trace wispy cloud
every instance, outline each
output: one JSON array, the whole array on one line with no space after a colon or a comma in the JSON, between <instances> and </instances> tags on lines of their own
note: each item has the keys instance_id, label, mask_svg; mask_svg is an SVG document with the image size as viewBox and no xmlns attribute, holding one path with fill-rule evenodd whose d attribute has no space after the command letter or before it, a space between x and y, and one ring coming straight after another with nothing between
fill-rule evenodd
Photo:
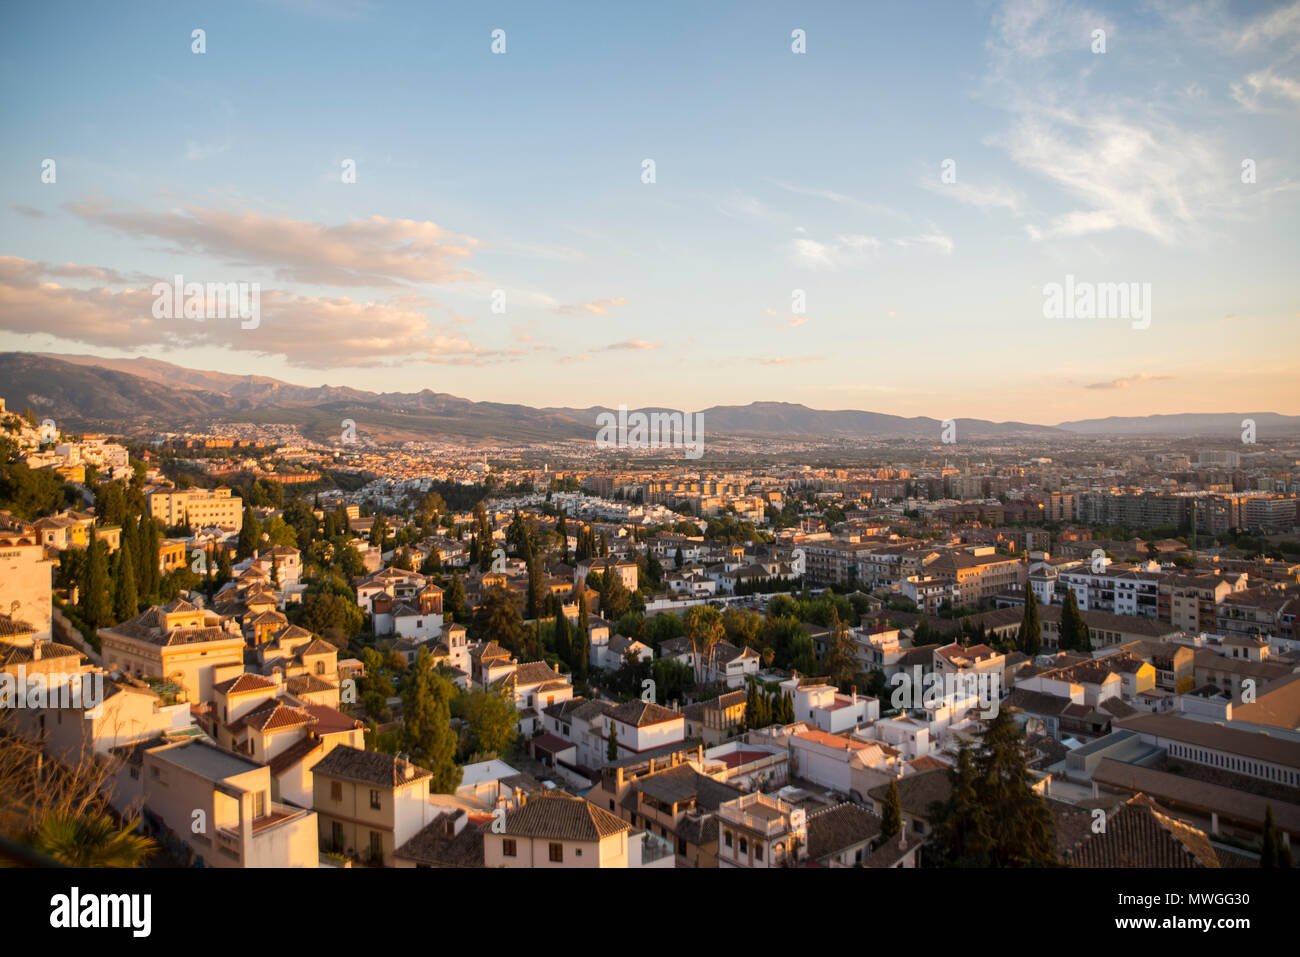
<instances>
[{"instance_id":1,"label":"wispy cloud","mask_svg":"<svg viewBox=\"0 0 1300 957\"><path fill-rule=\"evenodd\" d=\"M563 315L571 315L586 314L602 316L608 315L612 309L626 306L626 297L614 297L573 304L556 304L550 307L551 311Z\"/></svg>"},{"instance_id":2,"label":"wispy cloud","mask_svg":"<svg viewBox=\"0 0 1300 957\"><path fill-rule=\"evenodd\" d=\"M631 338L605 346L602 351L643 351L656 350L662 348L662 343L649 341L639 338Z\"/></svg>"},{"instance_id":3,"label":"wispy cloud","mask_svg":"<svg viewBox=\"0 0 1300 957\"><path fill-rule=\"evenodd\" d=\"M1142 383L1158 381L1168 381L1175 377L1164 375L1155 375L1144 373L1134 375L1101 382L1091 383L1084 387L1090 390L1108 390L1127 389Z\"/></svg>"},{"instance_id":4,"label":"wispy cloud","mask_svg":"<svg viewBox=\"0 0 1300 957\"><path fill-rule=\"evenodd\" d=\"M446 283L473 277L462 265L481 241L451 232L433 222L377 216L333 226L255 212L233 212L195 207L158 212L112 209L102 203L72 202L66 208L82 219L132 238L160 238L174 243L177 250L208 255L232 265L267 268L278 279L338 286L387 286L413 282Z\"/></svg>"},{"instance_id":5,"label":"wispy cloud","mask_svg":"<svg viewBox=\"0 0 1300 957\"><path fill-rule=\"evenodd\" d=\"M284 357L288 364L304 368L367 367L411 360L444 364L477 365L508 360L520 354L517 350L500 350L479 346L445 324L434 323L414 302L399 296L385 301L359 301L346 297L299 296L272 289L260 290L260 323L254 328L243 328L240 319L157 318L154 314L153 282L172 283L172 278L152 279L124 288L66 286L52 280L59 278L92 279L120 286L125 277L110 268L72 264L51 267L14 257L0 257L0 330L22 334L52 334L68 342L112 348L163 346L170 348L217 346L234 351ZM239 281L232 277L220 277L220 281Z\"/></svg>"}]
</instances>

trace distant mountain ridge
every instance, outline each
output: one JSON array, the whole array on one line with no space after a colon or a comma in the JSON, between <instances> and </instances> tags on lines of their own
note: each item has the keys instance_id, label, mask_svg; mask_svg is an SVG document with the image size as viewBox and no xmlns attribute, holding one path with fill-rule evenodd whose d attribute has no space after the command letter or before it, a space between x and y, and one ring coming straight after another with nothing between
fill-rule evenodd
<instances>
[{"instance_id":1,"label":"distant mountain ridge","mask_svg":"<svg viewBox=\"0 0 1300 957\"><path fill-rule=\"evenodd\" d=\"M74 428L120 431L174 430L225 421L293 424L318 437L337 435L342 418L354 418L359 428L390 440L445 438L450 437L519 443L594 438L597 416L607 408L532 407L516 404L473 401L428 389L415 393L376 393L344 387L295 385L271 378L189 369L155 359L103 359L95 356L0 352L0 394L14 411L30 407ZM716 406L701 410L705 437L735 435L846 438L940 438L943 420L852 410L819 410L795 403L755 402L742 406ZM1080 435L1148 436L1163 435L1240 435L1242 418L1253 418L1262 433L1300 432L1300 416L1224 413L1092 419L1054 426L957 418L957 439L1046 438Z\"/></svg>"}]
</instances>

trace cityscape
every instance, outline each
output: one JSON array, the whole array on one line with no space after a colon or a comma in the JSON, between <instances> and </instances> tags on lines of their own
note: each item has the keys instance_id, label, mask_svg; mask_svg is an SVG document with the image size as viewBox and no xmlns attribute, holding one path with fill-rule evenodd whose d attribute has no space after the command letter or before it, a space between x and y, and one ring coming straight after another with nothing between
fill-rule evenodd
<instances>
[{"instance_id":1,"label":"cityscape","mask_svg":"<svg viewBox=\"0 0 1300 957\"><path fill-rule=\"evenodd\" d=\"M795 5L429 5L341 0L269 0L221 5L51 3L6 9L0 264L0 873L41 874L26 892L42 926L159 938L185 899L163 871L354 871L329 887L409 889L410 870L887 870L917 918L966 869L1053 873L1007 886L1023 896L1058 885L1100 928L1244 931L1278 923L1300 832L1300 237L1300 3Z\"/></svg>"}]
</instances>

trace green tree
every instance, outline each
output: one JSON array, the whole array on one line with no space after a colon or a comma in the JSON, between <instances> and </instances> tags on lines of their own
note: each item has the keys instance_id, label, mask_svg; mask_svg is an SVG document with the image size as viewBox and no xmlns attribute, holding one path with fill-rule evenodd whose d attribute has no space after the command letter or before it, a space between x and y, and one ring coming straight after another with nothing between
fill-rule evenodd
<instances>
[{"instance_id":1,"label":"green tree","mask_svg":"<svg viewBox=\"0 0 1300 957\"><path fill-rule=\"evenodd\" d=\"M262 531L260 523L251 505L245 505L241 528L238 536L236 558L242 560L250 557L260 548Z\"/></svg>"},{"instance_id":2,"label":"green tree","mask_svg":"<svg viewBox=\"0 0 1300 957\"><path fill-rule=\"evenodd\" d=\"M827 641L826 650L821 662L821 670L840 691L847 691L853 680L858 668L855 645L851 638L847 624L840 619L837 611L833 610L830 624L831 634Z\"/></svg>"},{"instance_id":3,"label":"green tree","mask_svg":"<svg viewBox=\"0 0 1300 957\"><path fill-rule=\"evenodd\" d=\"M1033 588L1027 588L1026 593L1026 604L1018 639L1018 649L1031 658L1038 654L1041 649L1041 635L1036 596Z\"/></svg>"},{"instance_id":4,"label":"green tree","mask_svg":"<svg viewBox=\"0 0 1300 957\"><path fill-rule=\"evenodd\" d=\"M610 719L609 728L606 757L608 762L616 762L619 757L619 745L614 721Z\"/></svg>"},{"instance_id":5,"label":"green tree","mask_svg":"<svg viewBox=\"0 0 1300 957\"><path fill-rule=\"evenodd\" d=\"M431 792L453 794L461 779L463 769L454 762L456 739L450 727L450 702L454 694L454 685L436 671L427 647L422 646L411 669L403 696L403 744L414 762L432 773Z\"/></svg>"},{"instance_id":6,"label":"green tree","mask_svg":"<svg viewBox=\"0 0 1300 957\"><path fill-rule=\"evenodd\" d=\"M480 604L475 610L468 627L474 640L488 640L495 641L518 658L523 654L525 637L523 623L517 599L513 593L501 586L495 586L485 590Z\"/></svg>"},{"instance_id":7,"label":"green tree","mask_svg":"<svg viewBox=\"0 0 1300 957\"><path fill-rule=\"evenodd\" d=\"M66 866L80 868L138 868L155 848L154 842L146 836L135 833L136 820L119 825L106 813L73 814L69 811L56 811L46 816L29 836L28 842L32 847Z\"/></svg>"},{"instance_id":8,"label":"green tree","mask_svg":"<svg viewBox=\"0 0 1300 957\"><path fill-rule=\"evenodd\" d=\"M1043 798L1033 790L1024 749L1024 734L1009 709L1000 709L982 734L977 749L962 748L949 802L931 807L932 839L925 859L931 864L942 866L1010 867L1053 866L1057 864L1053 818Z\"/></svg>"},{"instance_id":9,"label":"green tree","mask_svg":"<svg viewBox=\"0 0 1300 957\"><path fill-rule=\"evenodd\" d=\"M322 637L339 648L345 648L353 637L360 633L364 625L364 614L354 601L335 592L312 586L304 593L301 603L290 612L294 623Z\"/></svg>"},{"instance_id":10,"label":"green tree","mask_svg":"<svg viewBox=\"0 0 1300 957\"><path fill-rule=\"evenodd\" d=\"M628 611L631 603L631 596L615 569L611 568L602 576L600 595L601 616L611 621L616 620Z\"/></svg>"},{"instance_id":11,"label":"green tree","mask_svg":"<svg viewBox=\"0 0 1300 957\"><path fill-rule=\"evenodd\" d=\"M81 589L80 602L82 619L93 629L109 623L111 612L109 593L110 586L106 555L107 549L106 543L100 539L92 526L87 549L87 557Z\"/></svg>"},{"instance_id":12,"label":"green tree","mask_svg":"<svg viewBox=\"0 0 1300 957\"><path fill-rule=\"evenodd\" d=\"M1267 804L1266 809L1259 867L1267 869L1290 869L1294 866L1290 849L1283 840L1280 832L1274 822L1271 804Z\"/></svg>"},{"instance_id":13,"label":"green tree","mask_svg":"<svg viewBox=\"0 0 1300 957\"><path fill-rule=\"evenodd\" d=\"M1058 647L1062 650L1082 652L1086 653L1091 651L1091 640L1089 630L1079 610L1073 590L1067 590L1065 602L1062 609Z\"/></svg>"},{"instance_id":14,"label":"green tree","mask_svg":"<svg viewBox=\"0 0 1300 957\"><path fill-rule=\"evenodd\" d=\"M138 595L135 582L136 566L130 551L130 543L124 538L119 549L118 564L118 571L113 612L115 621L120 622L132 617L138 612Z\"/></svg>"},{"instance_id":15,"label":"green tree","mask_svg":"<svg viewBox=\"0 0 1300 957\"><path fill-rule=\"evenodd\" d=\"M899 834L902 826L901 809L901 802L896 779L891 777L882 815L882 822L880 838L881 844Z\"/></svg>"},{"instance_id":16,"label":"green tree","mask_svg":"<svg viewBox=\"0 0 1300 957\"><path fill-rule=\"evenodd\" d=\"M457 701L461 715L469 726L471 746L469 753L507 755L514 746L517 736L518 713L511 698L495 689L479 689L457 696Z\"/></svg>"},{"instance_id":17,"label":"green tree","mask_svg":"<svg viewBox=\"0 0 1300 957\"><path fill-rule=\"evenodd\" d=\"M556 655L572 669L572 657L573 653L572 640L569 624L562 608L558 607L554 618L553 639Z\"/></svg>"},{"instance_id":18,"label":"green tree","mask_svg":"<svg viewBox=\"0 0 1300 957\"><path fill-rule=\"evenodd\" d=\"M575 677L580 680L586 679L588 672L590 649L590 627L588 605L585 595L585 589L580 589L578 594L579 616L576 632L573 637L574 654L573 672Z\"/></svg>"},{"instance_id":19,"label":"green tree","mask_svg":"<svg viewBox=\"0 0 1300 957\"><path fill-rule=\"evenodd\" d=\"M465 621L467 598L463 582L458 571L453 576L444 597L444 606L453 621L460 622Z\"/></svg>"},{"instance_id":20,"label":"green tree","mask_svg":"<svg viewBox=\"0 0 1300 957\"><path fill-rule=\"evenodd\" d=\"M718 610L712 606L696 605L688 609L685 616L685 631L691 645L693 658L695 679L697 686L704 686L712 666L714 649L725 633Z\"/></svg>"}]
</instances>

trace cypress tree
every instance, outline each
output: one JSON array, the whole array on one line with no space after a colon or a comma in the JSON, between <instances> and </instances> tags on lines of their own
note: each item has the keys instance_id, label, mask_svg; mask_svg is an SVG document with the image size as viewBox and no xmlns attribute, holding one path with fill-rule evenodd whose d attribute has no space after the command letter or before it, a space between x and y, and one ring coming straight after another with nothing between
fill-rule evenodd
<instances>
[{"instance_id":1,"label":"cypress tree","mask_svg":"<svg viewBox=\"0 0 1300 957\"><path fill-rule=\"evenodd\" d=\"M148 594L152 596L160 595L161 589L161 575L160 560L161 532L157 521L149 519L146 527L147 535L146 553L144 557L144 564L147 571L147 580Z\"/></svg>"},{"instance_id":2,"label":"cypress tree","mask_svg":"<svg viewBox=\"0 0 1300 957\"><path fill-rule=\"evenodd\" d=\"M81 604L82 617L91 628L97 628L107 623L111 612L109 596L110 585L105 543L100 540L92 526L87 549L87 557L82 585Z\"/></svg>"},{"instance_id":3,"label":"cypress tree","mask_svg":"<svg viewBox=\"0 0 1300 957\"><path fill-rule=\"evenodd\" d=\"M609 730L606 756L608 761L612 762L617 761L619 754L618 741L614 722L611 718L609 725Z\"/></svg>"},{"instance_id":4,"label":"cypress tree","mask_svg":"<svg viewBox=\"0 0 1300 957\"><path fill-rule=\"evenodd\" d=\"M1071 651L1087 652L1091 650L1091 642L1087 626L1083 620L1073 590L1067 590L1066 600L1062 610L1059 641L1059 649Z\"/></svg>"},{"instance_id":5,"label":"cypress tree","mask_svg":"<svg viewBox=\"0 0 1300 957\"><path fill-rule=\"evenodd\" d=\"M241 529L238 537L237 558L241 560L251 557L258 548L261 540L261 527L256 515L250 505L245 505Z\"/></svg>"},{"instance_id":6,"label":"cypress tree","mask_svg":"<svg viewBox=\"0 0 1300 957\"><path fill-rule=\"evenodd\" d=\"M114 607L114 617L117 622L124 621L134 616L138 609L138 596L135 579L135 563L130 551L130 543L124 538L118 556L118 571Z\"/></svg>"},{"instance_id":7,"label":"cypress tree","mask_svg":"<svg viewBox=\"0 0 1300 957\"><path fill-rule=\"evenodd\" d=\"M554 640L556 655L572 669L573 665L573 650L569 624L562 608L555 615Z\"/></svg>"},{"instance_id":8,"label":"cypress tree","mask_svg":"<svg viewBox=\"0 0 1300 957\"><path fill-rule=\"evenodd\" d=\"M465 617L467 596L459 572L455 572L449 585L445 597L445 607L453 621L464 621Z\"/></svg>"},{"instance_id":9,"label":"cypress tree","mask_svg":"<svg viewBox=\"0 0 1300 957\"><path fill-rule=\"evenodd\" d=\"M135 539L135 544L138 549L135 553L137 565L137 586L142 593L148 594L149 573L147 557L149 538L149 526L151 519L146 515L141 515L137 524L137 533Z\"/></svg>"},{"instance_id":10,"label":"cypress tree","mask_svg":"<svg viewBox=\"0 0 1300 957\"><path fill-rule=\"evenodd\" d=\"M1036 597L1033 588L1027 589L1025 610L1020 630L1018 644L1021 651L1031 657L1037 655L1041 649L1041 634Z\"/></svg>"},{"instance_id":11,"label":"cypress tree","mask_svg":"<svg viewBox=\"0 0 1300 957\"><path fill-rule=\"evenodd\" d=\"M1290 869L1294 865L1289 847L1283 841L1281 835L1274 822L1271 804L1267 804L1266 810L1259 867L1267 869Z\"/></svg>"},{"instance_id":12,"label":"cypress tree","mask_svg":"<svg viewBox=\"0 0 1300 957\"><path fill-rule=\"evenodd\" d=\"M896 778L891 778L882 814L882 823L880 841L882 845L887 840L899 834L902 826L901 809L901 801Z\"/></svg>"}]
</instances>

